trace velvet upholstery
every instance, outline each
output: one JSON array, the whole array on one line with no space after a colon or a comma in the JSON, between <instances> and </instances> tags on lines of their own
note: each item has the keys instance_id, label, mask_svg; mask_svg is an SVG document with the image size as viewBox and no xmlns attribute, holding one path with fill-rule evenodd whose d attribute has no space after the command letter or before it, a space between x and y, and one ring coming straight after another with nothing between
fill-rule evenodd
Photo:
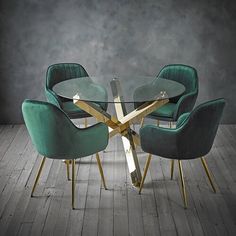
<instances>
[{"instance_id":1,"label":"velvet upholstery","mask_svg":"<svg viewBox=\"0 0 236 236\"><path fill-rule=\"evenodd\" d=\"M190 113L186 113L179 117L177 123L177 127L173 129L165 128L158 127L153 125L147 125L140 129L141 147L145 152L167 158L180 160L185 159L192 159L204 156L209 152L213 144L214 140L218 127L223 111L225 105L225 101L223 98L211 101L202 104L197 107Z\"/></svg>"},{"instance_id":2,"label":"velvet upholstery","mask_svg":"<svg viewBox=\"0 0 236 236\"><path fill-rule=\"evenodd\" d=\"M69 117L73 119L77 118L81 118L90 117L91 115L87 113L75 105L74 104L72 100L63 98L57 95L52 89L54 85L60 82L74 78L86 77L89 76L85 69L79 64L73 63L60 63L58 64L50 65L47 71L46 80L45 94L48 102L49 102L59 107L65 111ZM103 110L107 110L107 103L97 103Z\"/></svg>"},{"instance_id":3,"label":"velvet upholstery","mask_svg":"<svg viewBox=\"0 0 236 236\"><path fill-rule=\"evenodd\" d=\"M108 127L103 123L98 123L87 128L81 129L75 126L71 121L65 112L56 106L50 103L30 100L25 100L22 105L22 110L25 123L33 143L39 153L47 158L60 159L75 159L94 154L105 149L108 143Z\"/></svg>"},{"instance_id":4,"label":"velvet upholstery","mask_svg":"<svg viewBox=\"0 0 236 236\"><path fill-rule=\"evenodd\" d=\"M193 109L197 98L198 92L198 77L196 69L190 66L179 64L166 65L166 66L162 68L156 79L160 78L164 78L169 80L173 80L180 83L184 85L186 90L182 95L175 98L170 99L169 103L149 114L148 117L153 119L169 121L177 121L180 115L184 113L189 112Z\"/></svg>"}]
</instances>

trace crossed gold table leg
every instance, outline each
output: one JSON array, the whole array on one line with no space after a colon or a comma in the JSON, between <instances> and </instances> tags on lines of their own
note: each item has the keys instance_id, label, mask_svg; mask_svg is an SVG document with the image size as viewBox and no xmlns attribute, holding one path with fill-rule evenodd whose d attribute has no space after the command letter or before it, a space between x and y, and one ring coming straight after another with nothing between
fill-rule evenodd
<instances>
[{"instance_id":1,"label":"crossed gold table leg","mask_svg":"<svg viewBox=\"0 0 236 236\"><path fill-rule=\"evenodd\" d=\"M121 134L127 162L130 175L133 186L139 187L142 177L137 156L135 148L135 145L140 145L140 140L139 136L130 126L137 121L139 121L144 117L158 108L165 104L170 100L164 99L158 100L151 102L147 102L138 108L127 114L122 95L120 85L118 80L113 81L111 83L117 117L111 115L93 103L88 101L84 101L80 100L76 95L74 98L74 104L76 105L94 117L100 122L107 124L110 128L109 136L110 138L117 134Z\"/></svg>"}]
</instances>

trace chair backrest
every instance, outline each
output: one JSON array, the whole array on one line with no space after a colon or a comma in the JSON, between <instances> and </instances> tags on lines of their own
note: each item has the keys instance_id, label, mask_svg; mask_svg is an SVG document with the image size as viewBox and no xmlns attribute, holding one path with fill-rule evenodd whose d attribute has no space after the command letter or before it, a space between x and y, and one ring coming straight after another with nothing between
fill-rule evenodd
<instances>
[{"instance_id":1,"label":"chair backrest","mask_svg":"<svg viewBox=\"0 0 236 236\"><path fill-rule=\"evenodd\" d=\"M192 67L187 65L177 64L171 64L163 67L159 73L158 76L159 77L171 80L173 80L180 83L184 85L186 90L184 94L190 93L191 92L198 91L198 77L196 69Z\"/></svg>"},{"instance_id":2,"label":"chair backrest","mask_svg":"<svg viewBox=\"0 0 236 236\"><path fill-rule=\"evenodd\" d=\"M65 113L61 109L50 103L38 101L29 100L25 100L22 105L22 110L25 123L33 143L40 154L49 158L68 159L70 155L74 155L72 150L73 138L73 132L76 128Z\"/></svg>"},{"instance_id":3,"label":"chair backrest","mask_svg":"<svg viewBox=\"0 0 236 236\"><path fill-rule=\"evenodd\" d=\"M196 107L190 114L187 120L183 124L180 128L180 132L178 133L177 144L179 154L178 155L179 157L184 159L201 157L207 154L210 150L213 144L222 115L225 104L225 100L222 98L214 100L202 104Z\"/></svg>"},{"instance_id":4,"label":"chair backrest","mask_svg":"<svg viewBox=\"0 0 236 236\"><path fill-rule=\"evenodd\" d=\"M60 63L58 64L54 64L48 67L47 73L46 76L46 88L48 89L52 89L53 86L58 83L62 81L74 78L84 77L88 76L88 74L84 68L84 67L79 64L73 63Z\"/></svg>"}]
</instances>

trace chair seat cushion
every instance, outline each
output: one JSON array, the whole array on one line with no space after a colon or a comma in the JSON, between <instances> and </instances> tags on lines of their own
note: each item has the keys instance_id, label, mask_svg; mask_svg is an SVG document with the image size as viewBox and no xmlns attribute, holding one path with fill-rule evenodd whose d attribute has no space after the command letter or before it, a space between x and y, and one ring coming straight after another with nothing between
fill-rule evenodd
<instances>
[{"instance_id":1,"label":"chair seat cushion","mask_svg":"<svg viewBox=\"0 0 236 236\"><path fill-rule=\"evenodd\" d=\"M168 103L157 109L155 111L148 115L148 117L156 119L160 118L162 120L173 120L174 113L176 109L176 103L169 103L171 102Z\"/></svg>"},{"instance_id":2,"label":"chair seat cushion","mask_svg":"<svg viewBox=\"0 0 236 236\"><path fill-rule=\"evenodd\" d=\"M81 109L72 102L74 101L67 101L62 103L62 108L65 113L71 118L77 119L75 118L81 118L90 117L91 115L86 112L85 111Z\"/></svg>"}]
</instances>

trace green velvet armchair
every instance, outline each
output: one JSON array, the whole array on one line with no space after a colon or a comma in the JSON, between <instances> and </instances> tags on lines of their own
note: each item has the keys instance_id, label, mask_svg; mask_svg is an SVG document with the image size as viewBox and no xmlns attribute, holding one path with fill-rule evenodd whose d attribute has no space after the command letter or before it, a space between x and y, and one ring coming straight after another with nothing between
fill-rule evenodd
<instances>
[{"instance_id":1,"label":"green velvet armchair","mask_svg":"<svg viewBox=\"0 0 236 236\"><path fill-rule=\"evenodd\" d=\"M179 171L180 175L184 204L187 208L187 201L181 161L191 159L200 158L214 192L216 191L210 172L207 166L206 162L203 158L210 150L213 144L214 140L223 111L225 104L225 100L222 98L216 100L210 101L202 104L197 107L190 113L184 113L177 121L176 128L172 129L159 127L152 125L147 125L140 129L141 148L149 154L145 167L144 174L140 186L139 192L141 192L152 155L160 156L166 158L171 159L171 179L173 178L174 164L174 160L178 160Z\"/></svg>"},{"instance_id":2,"label":"green velvet armchair","mask_svg":"<svg viewBox=\"0 0 236 236\"><path fill-rule=\"evenodd\" d=\"M30 136L34 145L39 153L44 156L36 178L33 187L31 195L32 196L41 173L46 158L57 159L62 159L66 160L67 168L67 175L69 179L69 159L72 163L72 207L74 210L74 198L75 176L75 159L91 155L96 153L96 158L103 183L105 190L106 188L105 180L98 152L99 152L105 149L108 143L108 127L103 123L98 123L87 128L81 129L75 126L65 112L56 106L50 103L30 100L25 100L22 105L22 111L24 120Z\"/></svg>"},{"instance_id":3,"label":"green velvet armchair","mask_svg":"<svg viewBox=\"0 0 236 236\"><path fill-rule=\"evenodd\" d=\"M73 63L61 63L57 64L54 64L48 67L46 78L45 94L46 94L47 101L61 108L71 119L84 118L85 118L85 127L87 127L87 117L91 117L91 115L82 110L74 104L72 100L60 97L52 89L54 85L65 80L68 80L74 78L86 77L89 76L85 69L79 64ZM103 110L107 110L107 103L103 103L99 104L98 102L98 104ZM104 98L108 95L104 93Z\"/></svg>"},{"instance_id":4,"label":"green velvet armchair","mask_svg":"<svg viewBox=\"0 0 236 236\"><path fill-rule=\"evenodd\" d=\"M169 102L163 106L159 108L147 116L148 117L157 120L159 125L159 121L167 121L171 123L176 121L182 113L190 112L193 108L195 104L197 98L198 92L198 77L196 69L192 67L187 65L177 64L170 64L162 68L158 75L156 79L160 78L164 78L169 80L173 80L180 83L184 85L186 90L181 96L175 98L171 98ZM142 120L141 127L143 124L144 120Z\"/></svg>"}]
</instances>

